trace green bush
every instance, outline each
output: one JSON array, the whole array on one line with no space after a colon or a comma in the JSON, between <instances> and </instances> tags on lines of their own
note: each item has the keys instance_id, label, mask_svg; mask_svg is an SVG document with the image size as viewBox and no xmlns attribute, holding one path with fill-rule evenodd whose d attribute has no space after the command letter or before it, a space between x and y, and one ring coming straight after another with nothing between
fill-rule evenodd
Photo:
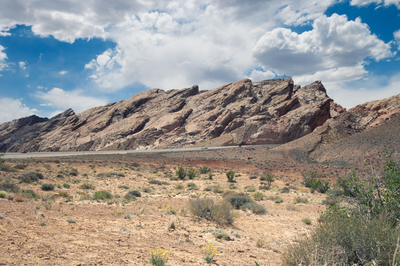
<instances>
[{"instance_id":1,"label":"green bush","mask_svg":"<svg viewBox=\"0 0 400 266\"><path fill-rule=\"evenodd\" d=\"M69 171L69 174L72 176L78 176L79 173L77 169L73 168Z\"/></svg>"},{"instance_id":2,"label":"green bush","mask_svg":"<svg viewBox=\"0 0 400 266\"><path fill-rule=\"evenodd\" d=\"M350 201L358 212L365 213L369 213L376 216L383 212L388 214L395 224L398 224L400 220L400 161L392 159L392 154L381 153L376 157L372 157L366 160L359 171L353 171L346 176L338 178L337 183L342 189L345 197L353 199Z\"/></svg>"},{"instance_id":3,"label":"green bush","mask_svg":"<svg viewBox=\"0 0 400 266\"><path fill-rule=\"evenodd\" d=\"M260 177L260 181L264 181L268 182L266 184L266 189L269 189L271 186L272 182L274 182L275 178L276 178L274 174L267 172L264 176Z\"/></svg>"},{"instance_id":4,"label":"green bush","mask_svg":"<svg viewBox=\"0 0 400 266\"><path fill-rule=\"evenodd\" d=\"M204 166L199 169L200 174L205 174L209 172L211 172L211 168L208 168L208 167L204 165Z\"/></svg>"},{"instance_id":5,"label":"green bush","mask_svg":"<svg viewBox=\"0 0 400 266\"><path fill-rule=\"evenodd\" d=\"M69 189L70 187L70 185L66 183L65 184L64 182L63 187Z\"/></svg>"},{"instance_id":6,"label":"green bush","mask_svg":"<svg viewBox=\"0 0 400 266\"><path fill-rule=\"evenodd\" d=\"M228 182L236 182L234 181L235 173L235 172L231 170L227 172L226 175L228 179Z\"/></svg>"},{"instance_id":7,"label":"green bush","mask_svg":"<svg viewBox=\"0 0 400 266\"><path fill-rule=\"evenodd\" d=\"M330 187L329 186L329 182L323 182L321 179L322 176L315 171L311 171L307 173L303 172L302 174L303 178L303 180L302 184L306 187L310 188L312 192L316 190L321 193L324 193L328 191Z\"/></svg>"},{"instance_id":8,"label":"green bush","mask_svg":"<svg viewBox=\"0 0 400 266\"><path fill-rule=\"evenodd\" d=\"M266 209L265 207L261 205L256 203L257 202L252 201L252 202L247 203L241 206L241 209L246 210L244 209L249 209L255 214L264 214L266 213Z\"/></svg>"},{"instance_id":9,"label":"green bush","mask_svg":"<svg viewBox=\"0 0 400 266\"><path fill-rule=\"evenodd\" d=\"M113 197L111 193L107 191L98 191L93 194L93 198L96 200L101 200L112 199Z\"/></svg>"},{"instance_id":10,"label":"green bush","mask_svg":"<svg viewBox=\"0 0 400 266\"><path fill-rule=\"evenodd\" d=\"M217 222L217 223L222 224L233 224L235 215L232 211L233 209L229 202L223 200L215 204L212 199L202 198L197 198L192 200L189 200L189 204L188 208L191 214L194 216Z\"/></svg>"},{"instance_id":11,"label":"green bush","mask_svg":"<svg viewBox=\"0 0 400 266\"><path fill-rule=\"evenodd\" d=\"M43 184L41 187L42 190L45 191L50 191L54 190L54 185L52 184Z\"/></svg>"},{"instance_id":12,"label":"green bush","mask_svg":"<svg viewBox=\"0 0 400 266\"><path fill-rule=\"evenodd\" d=\"M394 228L392 223L386 218L384 213L374 217L369 217L365 215L357 215L332 207L322 217L322 222L305 237L299 239L287 247L281 258L282 264L287 266L308 265L399 265L391 263L394 261L399 262L399 253L396 253L397 257L393 260L396 248L397 239L400 233L399 228Z\"/></svg>"},{"instance_id":13,"label":"green bush","mask_svg":"<svg viewBox=\"0 0 400 266\"><path fill-rule=\"evenodd\" d=\"M195 169L194 169L191 167L190 167L186 169L186 174L189 179L193 179L195 178L197 173L196 173Z\"/></svg>"},{"instance_id":14,"label":"green bush","mask_svg":"<svg viewBox=\"0 0 400 266\"><path fill-rule=\"evenodd\" d=\"M7 194L5 191L0 191L0 198L6 198Z\"/></svg>"},{"instance_id":15,"label":"green bush","mask_svg":"<svg viewBox=\"0 0 400 266\"><path fill-rule=\"evenodd\" d=\"M252 195L255 200L258 201L262 200L265 196L262 192L257 192Z\"/></svg>"},{"instance_id":16,"label":"green bush","mask_svg":"<svg viewBox=\"0 0 400 266\"><path fill-rule=\"evenodd\" d=\"M186 173L186 169L182 166L178 166L177 171L176 169L176 174L178 178L182 180L185 179Z\"/></svg>"},{"instance_id":17,"label":"green bush","mask_svg":"<svg viewBox=\"0 0 400 266\"><path fill-rule=\"evenodd\" d=\"M229 234L226 231L219 229L215 230L213 230L212 233L215 238L223 240L227 240L227 241L231 240L231 238Z\"/></svg>"},{"instance_id":18,"label":"green bush","mask_svg":"<svg viewBox=\"0 0 400 266\"><path fill-rule=\"evenodd\" d=\"M240 209L241 207L247 203L250 203L254 201L249 197L241 194L237 194L232 196L228 196L224 199L226 200L236 209Z\"/></svg>"},{"instance_id":19,"label":"green bush","mask_svg":"<svg viewBox=\"0 0 400 266\"><path fill-rule=\"evenodd\" d=\"M28 172L30 173L25 173L19 176L18 179L22 181L21 182L27 183L36 182L40 180L38 179L44 179L44 178L43 174L34 172Z\"/></svg>"},{"instance_id":20,"label":"green bush","mask_svg":"<svg viewBox=\"0 0 400 266\"><path fill-rule=\"evenodd\" d=\"M23 170L24 169L27 167L26 165L18 164L19 165L15 165L14 168L17 169Z\"/></svg>"},{"instance_id":21,"label":"green bush","mask_svg":"<svg viewBox=\"0 0 400 266\"><path fill-rule=\"evenodd\" d=\"M281 193L289 193L290 191L289 187L284 187L281 189Z\"/></svg>"},{"instance_id":22,"label":"green bush","mask_svg":"<svg viewBox=\"0 0 400 266\"><path fill-rule=\"evenodd\" d=\"M141 192L136 190L131 190L133 191L130 191L126 194L130 194L136 197L141 197Z\"/></svg>"},{"instance_id":23,"label":"green bush","mask_svg":"<svg viewBox=\"0 0 400 266\"><path fill-rule=\"evenodd\" d=\"M6 179L2 184L1 182L0 189L3 190L7 192L17 193L19 190L19 189L18 185L17 185L8 178L9 179Z\"/></svg>"}]
</instances>

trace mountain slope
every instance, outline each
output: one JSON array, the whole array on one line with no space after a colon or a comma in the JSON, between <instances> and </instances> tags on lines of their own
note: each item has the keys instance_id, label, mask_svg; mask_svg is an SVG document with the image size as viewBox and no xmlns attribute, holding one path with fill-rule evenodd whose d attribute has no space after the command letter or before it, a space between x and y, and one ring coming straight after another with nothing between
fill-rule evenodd
<instances>
[{"instance_id":1,"label":"mountain slope","mask_svg":"<svg viewBox=\"0 0 400 266\"><path fill-rule=\"evenodd\" d=\"M285 143L309 134L316 128L324 124L326 120L337 114L321 82L316 82L304 87L294 85L291 78L254 82L248 79L224 85L213 90L200 92L198 86L179 90L164 91L159 89L153 89L138 94L126 100L90 109L77 115L70 109L54 118L16 127L11 125L22 124L15 121L0 125L0 151L42 151L144 149L196 146L242 144Z\"/></svg>"}]
</instances>

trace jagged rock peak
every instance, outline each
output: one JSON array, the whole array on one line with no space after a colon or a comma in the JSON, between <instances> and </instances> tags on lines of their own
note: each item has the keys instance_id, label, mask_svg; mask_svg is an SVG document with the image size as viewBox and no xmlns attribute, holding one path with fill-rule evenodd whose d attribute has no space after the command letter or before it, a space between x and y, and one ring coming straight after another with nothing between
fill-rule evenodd
<instances>
[{"instance_id":1,"label":"jagged rock peak","mask_svg":"<svg viewBox=\"0 0 400 266\"><path fill-rule=\"evenodd\" d=\"M36 127L26 126L18 131L20 135L0 134L0 146L10 151L27 150L36 151L59 150L149 149L179 147L239 144L284 143L308 134L331 117L331 102L321 82L316 82L304 87L295 84L291 78L255 82L245 79L224 85L212 90L199 92L199 87L195 85L189 88L165 91L160 89L153 89L139 93L126 100L93 108L78 114L69 109Z\"/></svg>"}]
</instances>

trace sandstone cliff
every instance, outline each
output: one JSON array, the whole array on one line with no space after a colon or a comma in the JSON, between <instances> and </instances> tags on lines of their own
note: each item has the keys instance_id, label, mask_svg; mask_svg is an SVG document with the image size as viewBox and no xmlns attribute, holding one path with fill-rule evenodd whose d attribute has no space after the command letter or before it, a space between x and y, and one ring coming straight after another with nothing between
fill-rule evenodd
<instances>
[{"instance_id":1,"label":"sandstone cliff","mask_svg":"<svg viewBox=\"0 0 400 266\"><path fill-rule=\"evenodd\" d=\"M328 119L324 125L315 129L312 133L304 137L276 148L274 150L278 152L284 152L288 154L292 157L299 160L310 160L325 163L351 164L360 158L386 150L387 151L400 151L400 94L386 99L368 102L337 114L332 119Z\"/></svg>"},{"instance_id":2,"label":"sandstone cliff","mask_svg":"<svg viewBox=\"0 0 400 266\"><path fill-rule=\"evenodd\" d=\"M324 124L327 119L338 114L338 108L332 105L321 82L316 82L304 87L294 85L291 78L254 82L248 79L224 85L209 91L199 91L198 86L179 90L164 91L159 89L153 89L138 94L126 100L87 110L77 115L70 109L48 120L35 117L24 118L0 125L0 151L56 151L79 150L151 149L177 147L242 144L285 143L311 133L315 128Z\"/></svg>"}]
</instances>

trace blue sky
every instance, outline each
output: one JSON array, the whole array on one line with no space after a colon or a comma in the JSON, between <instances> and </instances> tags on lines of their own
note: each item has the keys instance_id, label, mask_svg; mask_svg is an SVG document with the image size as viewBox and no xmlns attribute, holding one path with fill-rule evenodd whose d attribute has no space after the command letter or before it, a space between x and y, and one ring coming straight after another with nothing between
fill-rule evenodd
<instances>
[{"instance_id":1,"label":"blue sky","mask_svg":"<svg viewBox=\"0 0 400 266\"><path fill-rule=\"evenodd\" d=\"M281 0L251 1L205 0L148 1L122 0L115 1L99 0L1 0L0 7L0 123L35 114L42 117L51 117L69 108L78 113L92 107L129 98L137 93L150 88L179 89L197 84L202 89L212 89L229 82L251 77L252 81L290 76L297 84L306 85L316 80L321 80L332 98L338 103L347 108L372 100L388 97L400 93L400 0Z\"/></svg>"}]
</instances>

